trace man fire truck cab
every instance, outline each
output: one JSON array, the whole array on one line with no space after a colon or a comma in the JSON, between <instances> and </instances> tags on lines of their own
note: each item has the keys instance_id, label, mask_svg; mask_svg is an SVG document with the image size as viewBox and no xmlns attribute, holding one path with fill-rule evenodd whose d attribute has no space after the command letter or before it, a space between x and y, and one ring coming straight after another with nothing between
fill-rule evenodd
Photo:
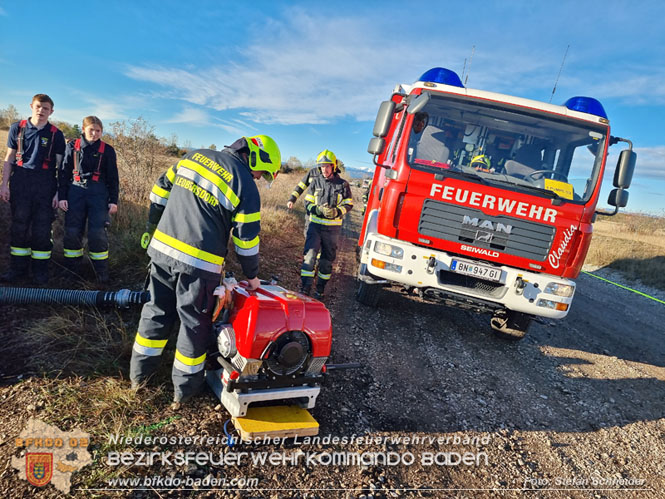
<instances>
[{"instance_id":1,"label":"man fire truck cab","mask_svg":"<svg viewBox=\"0 0 665 499\"><path fill-rule=\"evenodd\" d=\"M572 97L561 106L464 87L457 73L440 67L426 71L416 83L396 87L390 100L381 103L368 149L376 166L359 241L361 259L356 297L363 304L377 306L383 286L398 285L425 298L492 315L490 326L500 337L522 339L535 315L558 320L567 315L575 292L575 279L579 274L591 240L592 224L597 214L612 215L626 205L636 157L629 140L611 136L608 117L599 101L588 97ZM620 154L608 203L616 208L612 213L596 212L609 147L619 141L629 144Z\"/></svg>"}]
</instances>

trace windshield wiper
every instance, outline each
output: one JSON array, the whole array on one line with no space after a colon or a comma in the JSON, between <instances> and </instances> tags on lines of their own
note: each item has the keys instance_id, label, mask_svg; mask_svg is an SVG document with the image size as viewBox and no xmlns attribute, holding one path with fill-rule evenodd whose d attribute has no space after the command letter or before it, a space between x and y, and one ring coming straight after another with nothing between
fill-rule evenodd
<instances>
[{"instance_id":1,"label":"windshield wiper","mask_svg":"<svg viewBox=\"0 0 665 499\"><path fill-rule=\"evenodd\" d=\"M520 184L510 182L510 184L522 188L530 190L535 191L548 197L552 198L554 204L558 206L567 199L562 197L555 192L550 190L543 189L535 186L530 185Z\"/></svg>"},{"instance_id":2,"label":"windshield wiper","mask_svg":"<svg viewBox=\"0 0 665 499\"><path fill-rule=\"evenodd\" d=\"M448 170L444 170L448 173L452 173L478 182L485 185L488 183L485 179L474 173L466 172L456 169L450 169ZM434 177L436 181L437 180L444 180L445 176L443 173L436 173Z\"/></svg>"}]
</instances>

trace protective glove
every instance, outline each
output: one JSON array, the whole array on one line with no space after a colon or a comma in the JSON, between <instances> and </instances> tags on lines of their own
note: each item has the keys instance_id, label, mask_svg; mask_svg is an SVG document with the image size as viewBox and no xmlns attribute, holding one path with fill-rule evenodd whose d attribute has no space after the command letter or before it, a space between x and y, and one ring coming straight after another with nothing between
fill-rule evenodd
<instances>
[{"instance_id":1,"label":"protective glove","mask_svg":"<svg viewBox=\"0 0 665 499\"><path fill-rule=\"evenodd\" d=\"M337 215L338 211L336 207L330 206L326 204L321 208L322 214L323 217L329 219L333 219L337 217Z\"/></svg>"},{"instance_id":2,"label":"protective glove","mask_svg":"<svg viewBox=\"0 0 665 499\"><path fill-rule=\"evenodd\" d=\"M141 238L140 242L143 249L147 249L154 233L156 229L157 225L149 222L146 225L146 232L144 232Z\"/></svg>"}]
</instances>

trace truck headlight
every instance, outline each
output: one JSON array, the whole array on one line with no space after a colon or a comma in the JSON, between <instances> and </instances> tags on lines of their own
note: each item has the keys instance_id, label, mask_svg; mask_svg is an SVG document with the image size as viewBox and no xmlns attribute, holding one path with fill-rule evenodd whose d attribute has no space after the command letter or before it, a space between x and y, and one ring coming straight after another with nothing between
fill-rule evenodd
<instances>
[{"instance_id":1,"label":"truck headlight","mask_svg":"<svg viewBox=\"0 0 665 499\"><path fill-rule=\"evenodd\" d=\"M375 267L387 270L394 272L401 273L402 269L402 265L397 265L387 262L373 258L371 261L371 265Z\"/></svg>"},{"instance_id":2,"label":"truck headlight","mask_svg":"<svg viewBox=\"0 0 665 499\"><path fill-rule=\"evenodd\" d=\"M378 241L377 241L374 248L375 252L384 255L391 257L400 259L404 257L404 252L402 248Z\"/></svg>"},{"instance_id":3,"label":"truck headlight","mask_svg":"<svg viewBox=\"0 0 665 499\"><path fill-rule=\"evenodd\" d=\"M569 307L569 304L554 301L552 300L540 299L536 302L537 306L551 309L559 311L567 311Z\"/></svg>"},{"instance_id":4,"label":"truck headlight","mask_svg":"<svg viewBox=\"0 0 665 499\"><path fill-rule=\"evenodd\" d=\"M548 283L544 290L544 293L551 294L558 296L565 297L570 297L574 294L575 286L553 282Z\"/></svg>"},{"instance_id":5,"label":"truck headlight","mask_svg":"<svg viewBox=\"0 0 665 499\"><path fill-rule=\"evenodd\" d=\"M229 325L224 325L221 329L217 337L217 341L218 349L222 357L229 358L235 355L237 351L236 347L235 334L233 328Z\"/></svg>"}]
</instances>

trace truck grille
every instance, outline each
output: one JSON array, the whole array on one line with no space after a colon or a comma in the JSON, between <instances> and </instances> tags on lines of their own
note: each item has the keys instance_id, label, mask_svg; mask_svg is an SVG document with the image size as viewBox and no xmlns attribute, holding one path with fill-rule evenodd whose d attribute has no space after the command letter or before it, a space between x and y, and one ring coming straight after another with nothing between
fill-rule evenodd
<instances>
[{"instance_id":1,"label":"truck grille","mask_svg":"<svg viewBox=\"0 0 665 499\"><path fill-rule=\"evenodd\" d=\"M471 245L475 247L498 251L508 254L538 261L544 261L548 255L555 233L555 227L506 216L487 216L479 210L447 203L426 199L423 205L418 230L420 234L444 240ZM465 216L478 224L464 223ZM501 228L511 227L509 233Z\"/></svg>"},{"instance_id":2,"label":"truck grille","mask_svg":"<svg viewBox=\"0 0 665 499\"><path fill-rule=\"evenodd\" d=\"M439 273L439 282L444 285L449 289L456 289L462 292L471 292L476 295L489 297L497 299L502 298L505 294L507 290L504 284L487 281L470 276L463 275L452 272L441 270Z\"/></svg>"}]
</instances>

